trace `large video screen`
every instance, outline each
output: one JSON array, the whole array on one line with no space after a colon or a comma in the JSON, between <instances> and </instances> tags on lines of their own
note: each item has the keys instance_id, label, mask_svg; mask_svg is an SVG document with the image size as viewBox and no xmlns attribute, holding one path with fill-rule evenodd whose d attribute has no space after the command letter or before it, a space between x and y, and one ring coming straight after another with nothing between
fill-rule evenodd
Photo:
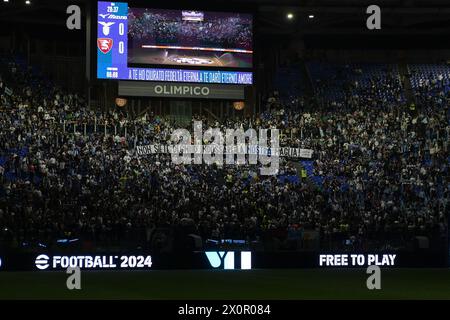
<instances>
[{"instance_id":1,"label":"large video screen","mask_svg":"<svg viewBox=\"0 0 450 320\"><path fill-rule=\"evenodd\" d=\"M174 10L160 10L136 8L130 8L128 14L128 64L193 66L241 68L252 68L252 16L247 14L236 14L212 12Z\"/></svg>"},{"instance_id":2,"label":"large video screen","mask_svg":"<svg viewBox=\"0 0 450 320\"><path fill-rule=\"evenodd\" d=\"M130 7L126 2L103 2L98 2L97 25L97 78L104 79L206 83L233 84L252 84L253 79L251 70L253 57L252 42L252 16L248 14L183 10L168 10Z\"/></svg>"}]
</instances>

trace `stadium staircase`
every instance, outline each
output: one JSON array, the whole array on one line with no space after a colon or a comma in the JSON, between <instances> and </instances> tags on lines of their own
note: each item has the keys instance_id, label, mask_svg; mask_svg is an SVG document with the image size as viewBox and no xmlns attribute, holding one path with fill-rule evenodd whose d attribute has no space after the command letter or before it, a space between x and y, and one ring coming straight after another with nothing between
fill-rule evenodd
<instances>
[{"instance_id":1,"label":"stadium staircase","mask_svg":"<svg viewBox=\"0 0 450 320\"><path fill-rule=\"evenodd\" d=\"M297 176L302 177L303 173L303 169L306 173L307 181L311 184L317 187L321 188L323 184L323 177L314 174L314 166L313 161L309 160L301 160L303 161L295 162L290 162L290 166L291 165L295 168L297 172Z\"/></svg>"},{"instance_id":2,"label":"stadium staircase","mask_svg":"<svg viewBox=\"0 0 450 320\"><path fill-rule=\"evenodd\" d=\"M323 184L323 177L314 174L314 166L313 161L307 160L309 161L300 161L301 165L306 172L306 174L309 180L316 186L320 188Z\"/></svg>"},{"instance_id":3,"label":"stadium staircase","mask_svg":"<svg viewBox=\"0 0 450 320\"><path fill-rule=\"evenodd\" d=\"M335 100L342 100L344 96L342 88L345 81L339 75L339 65L328 63L323 63L315 61L310 61L305 64L308 70L308 74L310 75L314 93L317 98L320 102Z\"/></svg>"},{"instance_id":4,"label":"stadium staircase","mask_svg":"<svg viewBox=\"0 0 450 320\"><path fill-rule=\"evenodd\" d=\"M275 90L277 90L282 101L289 103L292 97L298 97L304 95L306 92L308 80L306 74L303 69L304 68L302 64L294 64L288 67L279 67L276 72L274 81L273 85Z\"/></svg>"},{"instance_id":5,"label":"stadium staircase","mask_svg":"<svg viewBox=\"0 0 450 320\"><path fill-rule=\"evenodd\" d=\"M275 77L274 85L277 90L278 90L279 94L283 96L287 96L294 92L296 92L296 88L292 85L298 80L297 78L298 74L299 74L295 68L284 67L280 67L277 71Z\"/></svg>"},{"instance_id":6,"label":"stadium staircase","mask_svg":"<svg viewBox=\"0 0 450 320\"><path fill-rule=\"evenodd\" d=\"M312 79L308 69L305 61L302 61L301 66L301 70L300 70L303 75L303 80L304 78L303 85L304 91L308 96L312 96L314 92L313 89Z\"/></svg>"},{"instance_id":7,"label":"stadium staircase","mask_svg":"<svg viewBox=\"0 0 450 320\"><path fill-rule=\"evenodd\" d=\"M407 64L401 62L398 66L399 73L402 80L402 84L406 100L409 106L410 105L416 102L415 100L415 96L413 91L410 77L410 73Z\"/></svg>"}]
</instances>

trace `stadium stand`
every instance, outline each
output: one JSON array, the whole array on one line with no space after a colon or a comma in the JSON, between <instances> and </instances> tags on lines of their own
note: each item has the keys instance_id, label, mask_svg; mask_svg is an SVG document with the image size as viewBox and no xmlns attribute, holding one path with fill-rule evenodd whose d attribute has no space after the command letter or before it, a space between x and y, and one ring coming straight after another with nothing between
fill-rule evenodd
<instances>
[{"instance_id":1,"label":"stadium stand","mask_svg":"<svg viewBox=\"0 0 450 320\"><path fill-rule=\"evenodd\" d=\"M278 249L286 248L290 235L312 230L319 232L322 249L365 249L408 248L416 236L426 236L434 243L446 236L445 214L448 210L448 144L450 132L448 107L450 97L448 89L449 69L443 66L437 67L410 66L413 86L417 92L417 103L413 107L405 104L396 66L361 64L344 65L309 63L308 67L315 82L315 95L325 98L326 103L317 108L312 108L306 101L295 108L276 96L267 102L267 111L254 117L229 119L212 123L202 119L209 126L255 128L277 127L283 130L282 145L293 145L314 149L314 157L311 161L283 160L278 177L260 176L255 165L238 166L174 165L167 155L137 156L133 149L137 145L166 142L178 123L150 114L134 119L117 109L106 112L89 110L83 98L63 90L33 72L23 61L4 57L1 62L0 101L2 112L0 116L0 240L11 247L55 246L58 239L75 239L101 247L110 247L119 243L124 248L149 247L158 251L172 239L175 249L186 249L186 235L197 234L204 239L244 239L247 243L276 241ZM439 84L443 91L420 90L426 82ZM293 95L296 88L288 88L283 94ZM295 247L301 250L301 240Z\"/></svg>"},{"instance_id":2,"label":"stadium stand","mask_svg":"<svg viewBox=\"0 0 450 320\"><path fill-rule=\"evenodd\" d=\"M404 102L405 98L401 90L401 83L397 65L393 64L381 64L359 63L340 64L312 61L307 63L307 67L312 78L315 94L321 98L330 101L342 101L347 94L358 95L363 95L369 92L368 96L376 98L381 101L389 103L394 102ZM384 89L389 87L389 91Z\"/></svg>"}]
</instances>

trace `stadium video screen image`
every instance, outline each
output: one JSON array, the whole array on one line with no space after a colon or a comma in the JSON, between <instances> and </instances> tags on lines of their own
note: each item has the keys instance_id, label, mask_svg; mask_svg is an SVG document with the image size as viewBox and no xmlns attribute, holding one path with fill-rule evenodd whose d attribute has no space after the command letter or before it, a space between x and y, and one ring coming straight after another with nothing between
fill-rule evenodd
<instances>
[{"instance_id":1,"label":"stadium video screen image","mask_svg":"<svg viewBox=\"0 0 450 320\"><path fill-rule=\"evenodd\" d=\"M108 79L210 83L237 84L250 85L253 81L251 70L253 66L253 19L251 14L182 10L172 10L129 7L129 3L119 2L98 2L97 41L97 79Z\"/></svg>"}]
</instances>

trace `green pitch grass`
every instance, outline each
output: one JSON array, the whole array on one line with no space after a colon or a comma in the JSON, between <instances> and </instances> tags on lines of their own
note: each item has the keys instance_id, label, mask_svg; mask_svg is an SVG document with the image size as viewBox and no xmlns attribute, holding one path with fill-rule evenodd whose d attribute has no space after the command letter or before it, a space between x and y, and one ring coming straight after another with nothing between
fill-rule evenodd
<instances>
[{"instance_id":1,"label":"green pitch grass","mask_svg":"<svg viewBox=\"0 0 450 320\"><path fill-rule=\"evenodd\" d=\"M96 271L81 271L81 290L68 290L65 285L68 275L63 272L0 272L0 299L176 299L180 300L191 299L355 299L450 299L450 269L382 269L381 280L382 290L367 290L366 285L367 275L364 270L310 269L278 269L274 270L228 271L183 270L165 271L116 271L112 272Z\"/></svg>"}]
</instances>

